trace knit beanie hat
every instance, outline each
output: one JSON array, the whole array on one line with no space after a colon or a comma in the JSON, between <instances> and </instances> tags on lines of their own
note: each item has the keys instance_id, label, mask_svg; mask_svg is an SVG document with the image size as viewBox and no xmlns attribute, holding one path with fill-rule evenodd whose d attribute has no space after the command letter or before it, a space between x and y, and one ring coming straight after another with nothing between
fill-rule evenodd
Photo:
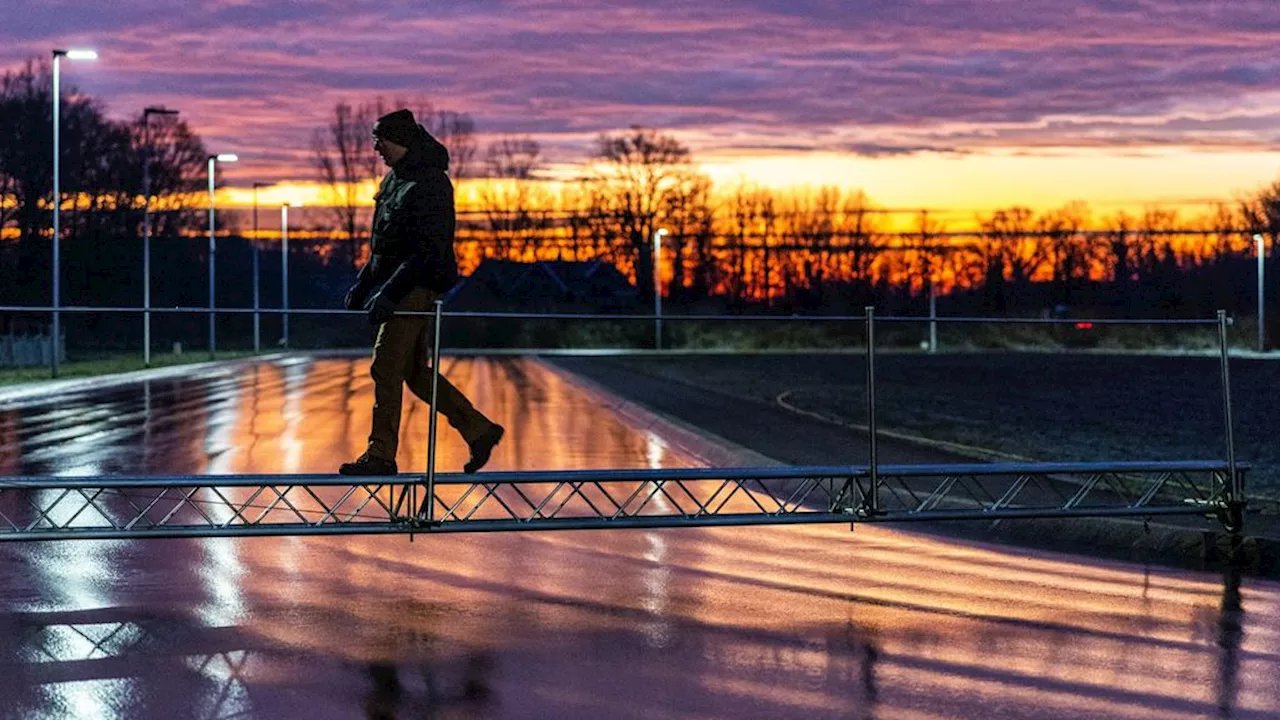
<instances>
[{"instance_id":1,"label":"knit beanie hat","mask_svg":"<svg viewBox=\"0 0 1280 720\"><path fill-rule=\"evenodd\" d=\"M392 142L405 147L410 147L422 138L422 133L411 111L407 109L400 109L380 117L374 125L373 132L375 136Z\"/></svg>"}]
</instances>

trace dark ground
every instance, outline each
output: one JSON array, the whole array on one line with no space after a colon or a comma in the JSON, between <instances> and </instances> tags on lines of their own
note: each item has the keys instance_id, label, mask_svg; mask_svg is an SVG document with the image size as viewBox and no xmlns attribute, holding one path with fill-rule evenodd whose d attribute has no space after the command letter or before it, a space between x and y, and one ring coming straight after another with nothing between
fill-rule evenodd
<instances>
[{"instance_id":1,"label":"dark ground","mask_svg":"<svg viewBox=\"0 0 1280 720\"><path fill-rule=\"evenodd\" d=\"M1197 356L1128 356L1025 353L982 353L978 354L887 354L876 356L877 413L880 429L941 441L953 442L1037 461L1208 460L1226 458L1220 367L1217 358ZM616 366L645 375L771 405L784 405L860 426L867 422L864 359L857 355L812 356L727 354L695 356L643 357L555 361L576 368L584 363ZM1236 458L1253 466L1247 477L1250 495L1280 500L1280 361L1232 359L1231 374Z\"/></svg>"},{"instance_id":2,"label":"dark ground","mask_svg":"<svg viewBox=\"0 0 1280 720\"><path fill-rule=\"evenodd\" d=\"M950 463L993 458L980 448L1038 461L1209 460L1226 456L1219 365L1214 358L1003 353L999 354L887 354L876 357L878 419L882 430L972 446L974 453L880 437L880 462L890 464L908 462ZM864 359L851 355L810 356L727 354L692 356L558 357L549 360L630 400L787 464L866 464L865 432L848 426L866 422ZM1216 522L1191 520L1147 525L1137 520L1042 520L991 527L952 522L940 532L1055 549L1072 549L1127 559L1195 566L1212 559L1221 540ZM1233 360L1231 364L1237 459L1253 465L1247 477L1251 497L1280 497L1280 444L1272 435L1280 425L1280 407L1270 389L1280 386L1280 361ZM1245 534L1256 539L1269 575L1275 573L1276 501L1253 502Z\"/></svg>"}]
</instances>

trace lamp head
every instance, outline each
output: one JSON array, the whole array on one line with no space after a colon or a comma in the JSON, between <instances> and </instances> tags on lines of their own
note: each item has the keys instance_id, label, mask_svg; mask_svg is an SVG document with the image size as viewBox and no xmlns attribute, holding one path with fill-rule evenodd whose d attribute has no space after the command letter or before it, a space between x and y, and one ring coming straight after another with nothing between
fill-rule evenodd
<instances>
[{"instance_id":1,"label":"lamp head","mask_svg":"<svg viewBox=\"0 0 1280 720\"><path fill-rule=\"evenodd\" d=\"M69 50L55 49L53 52L54 57L66 57L72 60L95 60L99 57L96 51L87 49L73 49Z\"/></svg>"}]
</instances>

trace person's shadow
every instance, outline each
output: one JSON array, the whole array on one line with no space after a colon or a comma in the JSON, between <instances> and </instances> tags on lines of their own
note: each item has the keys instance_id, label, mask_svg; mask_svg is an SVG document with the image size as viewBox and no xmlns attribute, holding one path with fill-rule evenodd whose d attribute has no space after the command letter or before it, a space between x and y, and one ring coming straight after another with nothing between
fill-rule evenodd
<instances>
[{"instance_id":1,"label":"person's shadow","mask_svg":"<svg viewBox=\"0 0 1280 720\"><path fill-rule=\"evenodd\" d=\"M1217 698L1218 716L1225 720L1235 716L1239 680L1240 648L1243 637L1243 624L1244 614L1241 593L1242 570L1240 564L1242 560L1236 556L1226 559L1223 569L1224 589L1217 622L1216 643L1218 647Z\"/></svg>"},{"instance_id":2,"label":"person's shadow","mask_svg":"<svg viewBox=\"0 0 1280 720\"><path fill-rule=\"evenodd\" d=\"M441 681L450 671L432 659L423 662L419 668L426 691L410 693L400 679L399 668L392 662L372 662L365 668L370 681L370 690L365 703L366 717L370 720L399 720L401 711L407 714L403 717L430 718L445 710L467 709L472 712L483 711L493 703L490 679L494 664L492 657L485 651L468 653L463 659L459 676L448 682Z\"/></svg>"}]
</instances>

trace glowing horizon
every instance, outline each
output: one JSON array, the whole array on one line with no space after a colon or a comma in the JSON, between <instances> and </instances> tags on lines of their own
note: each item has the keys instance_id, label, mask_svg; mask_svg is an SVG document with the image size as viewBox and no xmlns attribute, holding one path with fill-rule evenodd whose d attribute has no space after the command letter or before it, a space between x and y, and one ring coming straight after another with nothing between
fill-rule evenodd
<instances>
[{"instance_id":1,"label":"glowing horizon","mask_svg":"<svg viewBox=\"0 0 1280 720\"><path fill-rule=\"evenodd\" d=\"M1043 212L1083 201L1097 220L1123 212L1134 215L1153 207L1185 212L1184 219L1211 211L1215 204L1236 205L1242 197L1275 180L1280 163L1280 152L1238 154L1162 149L1138 156L1112 157L1100 151L1081 151L1056 157L1030 156L1009 152L973 156L915 155L892 158L866 159L827 153L786 154L774 153L735 157L726 154L694 165L712 179L715 188L722 191L746 184L786 193L832 186L848 192L863 191L873 206L904 211L926 210L945 223L950 219L960 229L971 226L973 217L1016 206ZM313 209L334 207L336 192L317 180L288 180L258 189L259 208L289 203ZM254 192L228 176L228 184L217 191L219 207L244 210L252 208ZM487 178L467 178L456 182L459 211L479 209L479 196ZM582 166L565 165L549 168L540 182L555 192L564 181L582 175ZM372 208L377 180L363 182L355 193L358 207ZM956 177L966 178L966 184L956 184Z\"/></svg>"},{"instance_id":2,"label":"glowing horizon","mask_svg":"<svg viewBox=\"0 0 1280 720\"><path fill-rule=\"evenodd\" d=\"M645 124L677 137L717 182L749 181L769 187L836 185L862 189L876 204L971 212L1018 205L1047 209L1080 199L1101 212L1163 204L1227 202L1280 177L1280 16L1271 0L1189 3L1178 0L990 0L910 0L876 3L741 0L730 6L665 0L551 3L510 0L430 6L324 0L306 2L214 0L177 11L159 0L119 0L108 5L69 0L24 8L0 28L0 71L48 57L49 47L95 47L103 59L78 65L63 81L102 101L113 118L135 117L145 106L175 107L208 148L237 153L243 160L223 174L229 184L271 183L312 205L323 201L310 186L313 133L326 127L338 102L400 101L467 113L475 120L481 161L486 144L503 137L530 137L544 148L546 178L576 173L599 135Z\"/></svg>"}]
</instances>

